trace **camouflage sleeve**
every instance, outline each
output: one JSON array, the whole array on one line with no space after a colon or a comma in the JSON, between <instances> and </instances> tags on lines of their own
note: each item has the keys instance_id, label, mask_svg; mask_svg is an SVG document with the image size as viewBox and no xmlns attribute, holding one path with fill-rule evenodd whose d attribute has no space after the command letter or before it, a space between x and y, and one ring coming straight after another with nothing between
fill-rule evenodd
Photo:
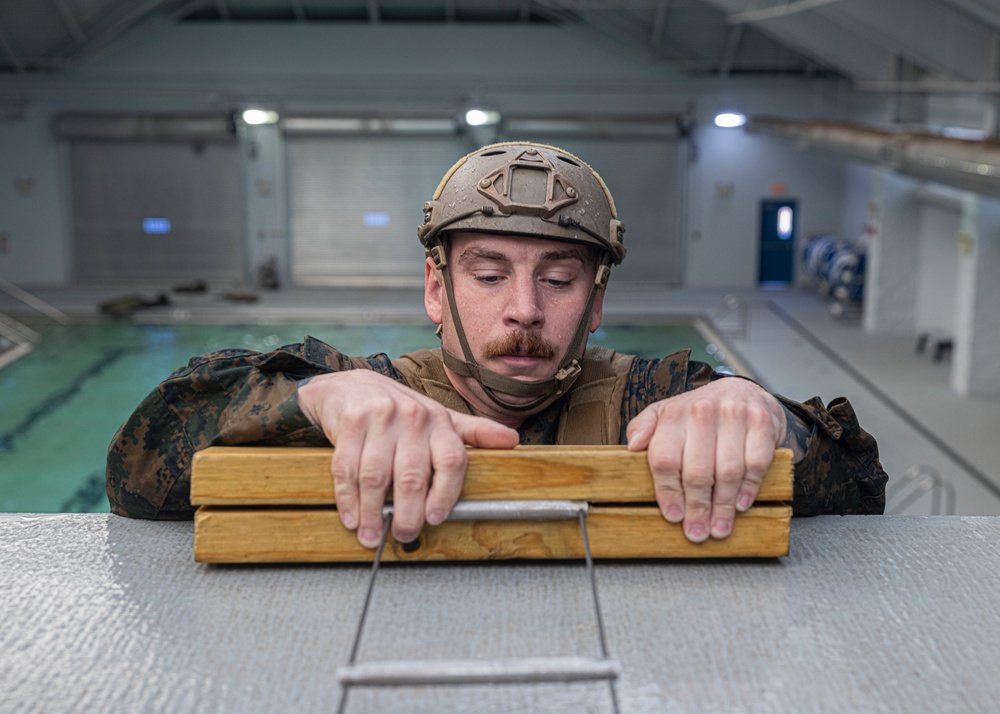
<instances>
[{"instance_id":1,"label":"camouflage sleeve","mask_svg":"<svg viewBox=\"0 0 1000 714\"><path fill-rule=\"evenodd\" d=\"M795 516L808 516L824 514L880 514L884 512L887 477L880 463L877 443L874 438L861 427L850 401L842 397L834 400L825 407L817 396L801 404L775 394L786 409L802 421L796 426L789 420L789 429L808 429L805 456L795 464L795 476L793 508Z\"/></svg>"},{"instance_id":2,"label":"camouflage sleeve","mask_svg":"<svg viewBox=\"0 0 1000 714\"><path fill-rule=\"evenodd\" d=\"M629 422L650 404L690 390L708 383L713 377L714 373L710 365L690 359L690 350L683 350L660 359L635 358L627 380L621 413L621 428L620 443L626 443L626 429Z\"/></svg>"},{"instance_id":3,"label":"camouflage sleeve","mask_svg":"<svg viewBox=\"0 0 1000 714\"><path fill-rule=\"evenodd\" d=\"M320 373L356 368L390 370L388 359L383 354L366 359L343 357L331 349L321 362L309 357L303 345L292 345L267 354L238 350L227 350L192 359L188 366L174 372L148 395L115 435L108 450L106 485L112 512L124 516L155 519L191 519L194 509L190 503L190 471L194 452L215 445L324 445L328 443L321 431L312 425L297 406L297 381Z\"/></svg>"},{"instance_id":4,"label":"camouflage sleeve","mask_svg":"<svg viewBox=\"0 0 1000 714\"><path fill-rule=\"evenodd\" d=\"M818 397L799 404L776 394L783 407L797 419L789 419L789 428L797 432L791 436L801 441L806 455L795 464L793 511L796 516L828 514L870 514L884 512L886 476L880 465L876 440L861 428L852 406L845 398L836 399L825 408ZM622 407L621 443L626 443L626 429L628 422L651 403L682 393L719 379L732 378L714 371L710 365L689 359L689 352L683 351L658 360L636 359L630 374Z\"/></svg>"}]
</instances>

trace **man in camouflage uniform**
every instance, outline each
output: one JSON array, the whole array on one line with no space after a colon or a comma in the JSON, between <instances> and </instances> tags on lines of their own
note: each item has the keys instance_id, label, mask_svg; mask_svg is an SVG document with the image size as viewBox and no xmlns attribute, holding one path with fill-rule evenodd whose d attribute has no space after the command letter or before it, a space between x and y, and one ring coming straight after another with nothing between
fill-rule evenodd
<instances>
[{"instance_id":1,"label":"man in camouflage uniform","mask_svg":"<svg viewBox=\"0 0 1000 714\"><path fill-rule=\"evenodd\" d=\"M795 460L794 513L801 515L883 512L885 479L874 438L861 429L850 404L841 398L824 407L817 398L801 404L770 394L749 380L717 376L708 365L689 360L688 351L652 360L586 347L587 335L600 325L607 275L625 256L623 232L610 192L595 171L568 152L537 144L498 144L463 157L446 175L426 208L418 234L425 247L425 308L440 329L441 349L420 351L391 361L384 353L366 358L348 357L312 338L267 354L232 349L193 359L156 388L117 433L108 452L107 491L114 514L148 518L188 518L191 460L195 451L214 445L336 445L331 467L340 519L369 548L379 542L382 506L391 487L394 502L393 535L402 543L416 538L424 523L440 524L458 498L466 464L466 445L505 449L520 444L620 443L647 452L660 509L668 522L682 522L686 536L694 542L729 536L736 512L750 508L777 446L791 447Z\"/></svg>"}]
</instances>

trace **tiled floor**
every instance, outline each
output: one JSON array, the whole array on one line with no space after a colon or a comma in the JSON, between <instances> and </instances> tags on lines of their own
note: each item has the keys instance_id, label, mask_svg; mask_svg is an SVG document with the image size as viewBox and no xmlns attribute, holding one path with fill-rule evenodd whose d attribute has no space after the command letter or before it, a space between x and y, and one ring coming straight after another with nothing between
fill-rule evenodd
<instances>
[{"instance_id":1,"label":"tiled floor","mask_svg":"<svg viewBox=\"0 0 1000 714\"><path fill-rule=\"evenodd\" d=\"M735 304L724 290L687 290L675 291L627 289L613 285L605 304L606 321L681 314L703 316L713 320L731 355L735 355L767 388L800 400L819 394L825 402L843 394L854 404L862 423L879 441L883 465L890 476L888 512L919 514L1000 515L1000 400L962 398L951 392L948 385L949 363L934 363L929 353L916 355L914 336L894 337L866 335L856 319L835 319L821 300L807 290L737 291ZM376 321L425 320L420 289L369 291L353 290L294 290L263 294L257 303L240 303L209 296L171 296L171 306L143 311L143 319L209 321L273 321L314 318ZM34 291L42 298L79 317L95 315L95 304L111 295L120 295L129 290L106 288ZM0 297L0 312L14 306ZM906 476L915 468L920 473L912 479Z\"/></svg>"}]
</instances>

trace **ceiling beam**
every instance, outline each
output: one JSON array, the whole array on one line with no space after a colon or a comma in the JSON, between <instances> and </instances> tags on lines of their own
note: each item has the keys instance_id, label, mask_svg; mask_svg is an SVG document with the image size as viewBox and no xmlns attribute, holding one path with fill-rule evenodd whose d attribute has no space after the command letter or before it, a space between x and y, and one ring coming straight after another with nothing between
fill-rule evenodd
<instances>
[{"instance_id":1,"label":"ceiling beam","mask_svg":"<svg viewBox=\"0 0 1000 714\"><path fill-rule=\"evenodd\" d=\"M167 0L147 0L137 3L131 0L121 0L104 11L99 28L92 35L86 43L80 47L78 52L74 54L74 58L80 58L95 49L107 44L139 22L146 16L160 8Z\"/></svg>"},{"instance_id":2,"label":"ceiling beam","mask_svg":"<svg viewBox=\"0 0 1000 714\"><path fill-rule=\"evenodd\" d=\"M127 36L130 41L135 41L165 27L173 25L181 18L206 4L210 0L190 0L181 4L174 0L150 0L137 4L130 0L121 0L115 6L105 12L103 26L88 39L85 45L73 52L52 58L53 64L63 67L75 65L109 47L114 41ZM171 5L173 9L166 12L160 12Z\"/></svg>"},{"instance_id":3,"label":"ceiling beam","mask_svg":"<svg viewBox=\"0 0 1000 714\"><path fill-rule=\"evenodd\" d=\"M886 48L860 35L851 28L829 20L815 12L790 14L754 24L756 30L774 39L806 57L813 59L823 67L832 68L855 80L892 80L893 53ZM712 5L728 15L735 14L746 6L744 0L703 0L707 4Z\"/></svg>"},{"instance_id":4,"label":"ceiling beam","mask_svg":"<svg viewBox=\"0 0 1000 714\"><path fill-rule=\"evenodd\" d=\"M817 15L842 26L914 64L918 65L943 78L961 81L989 81L993 74L993 46L995 30L951 5L940 0L878 0L878 2L851 2L819 11Z\"/></svg>"},{"instance_id":5,"label":"ceiling beam","mask_svg":"<svg viewBox=\"0 0 1000 714\"><path fill-rule=\"evenodd\" d=\"M735 60L746 26L746 24L737 24L730 28L726 41L726 45L720 61L719 70L719 75L724 77L729 75Z\"/></svg>"},{"instance_id":6,"label":"ceiling beam","mask_svg":"<svg viewBox=\"0 0 1000 714\"><path fill-rule=\"evenodd\" d=\"M307 20L304 6L302 0L291 0L291 4L294 16L297 21L301 22Z\"/></svg>"},{"instance_id":7,"label":"ceiling beam","mask_svg":"<svg viewBox=\"0 0 1000 714\"><path fill-rule=\"evenodd\" d=\"M379 23L381 19L380 10L378 3L378 0L366 0L369 21L374 24Z\"/></svg>"},{"instance_id":8,"label":"ceiling beam","mask_svg":"<svg viewBox=\"0 0 1000 714\"><path fill-rule=\"evenodd\" d=\"M9 59L16 71L20 72L24 70L24 63L10 45L0 30L0 48Z\"/></svg>"},{"instance_id":9,"label":"ceiling beam","mask_svg":"<svg viewBox=\"0 0 1000 714\"><path fill-rule=\"evenodd\" d=\"M457 18L456 0L445 0L444 8L445 10L445 20L449 23L454 23Z\"/></svg>"},{"instance_id":10,"label":"ceiling beam","mask_svg":"<svg viewBox=\"0 0 1000 714\"><path fill-rule=\"evenodd\" d=\"M733 24L752 23L759 22L811 10L820 6L841 1L839 0L794 0L787 3L770 7L757 9L734 13L727 16L727 22Z\"/></svg>"},{"instance_id":11,"label":"ceiling beam","mask_svg":"<svg viewBox=\"0 0 1000 714\"><path fill-rule=\"evenodd\" d=\"M63 21L79 46L86 44L86 37L71 11L64 0L52 0Z\"/></svg>"},{"instance_id":12,"label":"ceiling beam","mask_svg":"<svg viewBox=\"0 0 1000 714\"><path fill-rule=\"evenodd\" d=\"M650 43L653 47L658 49L662 46L663 40L667 25L667 21L670 8L670 0L661 0L658 4L655 9L653 21L650 33Z\"/></svg>"},{"instance_id":13,"label":"ceiling beam","mask_svg":"<svg viewBox=\"0 0 1000 714\"><path fill-rule=\"evenodd\" d=\"M1000 8L996 2L992 0L942 0L947 4L963 11L983 22L990 24L994 28L1000 29Z\"/></svg>"}]
</instances>

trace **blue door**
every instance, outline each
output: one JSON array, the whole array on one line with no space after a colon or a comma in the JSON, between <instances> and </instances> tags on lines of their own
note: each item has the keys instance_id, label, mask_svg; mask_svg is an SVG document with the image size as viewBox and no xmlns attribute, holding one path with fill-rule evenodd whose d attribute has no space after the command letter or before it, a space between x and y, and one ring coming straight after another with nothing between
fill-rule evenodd
<instances>
[{"instance_id":1,"label":"blue door","mask_svg":"<svg viewBox=\"0 0 1000 714\"><path fill-rule=\"evenodd\" d=\"M782 200L766 199L761 202L759 277L759 284L790 284L793 280L795 235L798 221L796 200Z\"/></svg>"}]
</instances>

